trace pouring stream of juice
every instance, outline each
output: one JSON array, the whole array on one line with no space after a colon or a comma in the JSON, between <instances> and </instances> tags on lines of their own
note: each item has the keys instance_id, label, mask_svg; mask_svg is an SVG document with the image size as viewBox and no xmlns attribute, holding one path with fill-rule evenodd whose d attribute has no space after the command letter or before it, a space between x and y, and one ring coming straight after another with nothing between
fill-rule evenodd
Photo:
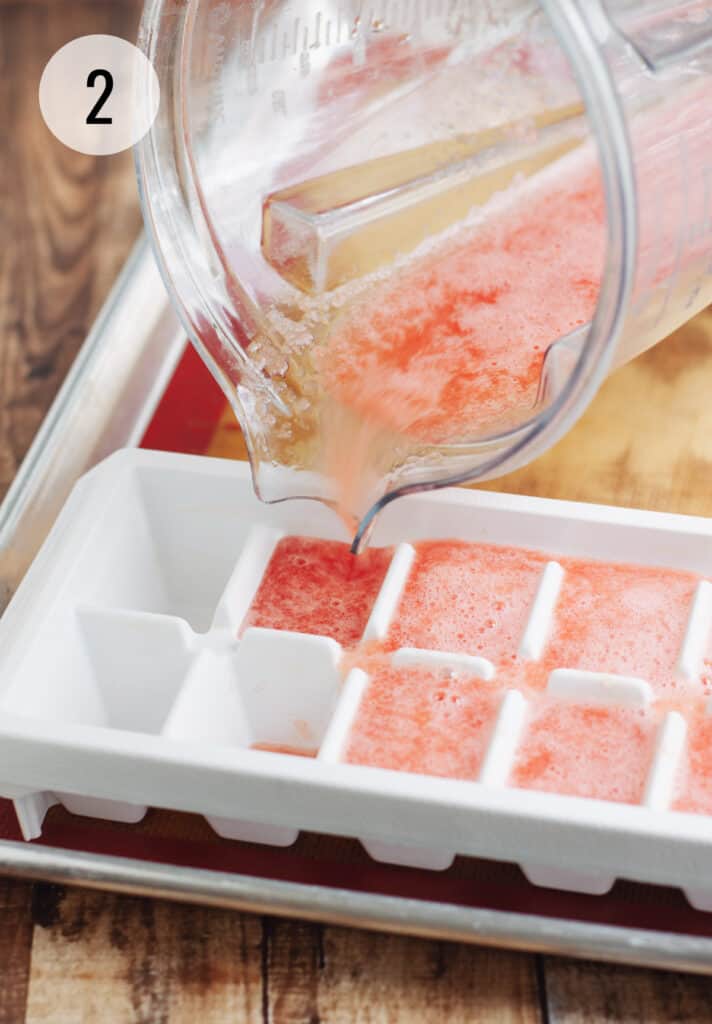
<instances>
[{"instance_id":1,"label":"pouring stream of juice","mask_svg":"<svg viewBox=\"0 0 712 1024\"><path fill-rule=\"evenodd\" d=\"M662 339L712 301L712 12L708 0L426 0L378 0L371 8L322 0L217 4L211 0L148 0L141 42L171 103L161 103L151 130L136 151L146 223L179 314L242 425L258 496L268 503L294 497L322 500L337 508L358 550L368 542L370 527L388 502L413 491L494 478L536 458L572 427L611 370Z\"/></svg>"}]
</instances>

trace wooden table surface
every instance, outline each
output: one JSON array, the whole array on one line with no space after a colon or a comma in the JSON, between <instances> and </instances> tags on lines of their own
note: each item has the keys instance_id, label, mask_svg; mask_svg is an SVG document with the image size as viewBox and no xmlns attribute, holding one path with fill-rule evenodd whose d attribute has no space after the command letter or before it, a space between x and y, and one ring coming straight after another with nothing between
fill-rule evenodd
<instances>
[{"instance_id":1,"label":"wooden table surface","mask_svg":"<svg viewBox=\"0 0 712 1024\"><path fill-rule=\"evenodd\" d=\"M347 1022L456 1022L584 1024L588 1022L712 1022L712 980L385 935L0 879L0 1024L74 1024L78 1022L245 1022L309 1024ZM52 53L70 38L97 31L133 37L139 8L133 0L0 0L0 297L0 495L7 488L140 226L130 156L96 159L73 154L54 141L38 118L36 92L41 68ZM497 486L546 495L712 514L712 317L697 321L611 379L581 424L549 456Z\"/></svg>"}]
</instances>

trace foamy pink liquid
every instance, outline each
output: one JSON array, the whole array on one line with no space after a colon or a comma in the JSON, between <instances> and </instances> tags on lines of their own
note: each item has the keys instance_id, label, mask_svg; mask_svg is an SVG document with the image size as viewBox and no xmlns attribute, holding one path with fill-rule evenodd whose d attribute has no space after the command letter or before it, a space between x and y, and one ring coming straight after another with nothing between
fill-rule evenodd
<instances>
[{"instance_id":1,"label":"foamy pink liquid","mask_svg":"<svg viewBox=\"0 0 712 1024\"><path fill-rule=\"evenodd\" d=\"M329 636L345 646L355 645L363 634L371 609L387 571L392 555L392 549L372 549L357 557L351 555L348 544L303 537L286 537L278 543L241 629L252 626Z\"/></svg>"},{"instance_id":2,"label":"foamy pink liquid","mask_svg":"<svg viewBox=\"0 0 712 1024\"><path fill-rule=\"evenodd\" d=\"M500 421L512 409L533 406L546 350L552 342L589 321L597 301L605 249L605 214L601 182L592 160L572 159L559 174L546 173L520 190L519 197L480 224L463 230L369 291L366 297L353 303L335 324L320 365L327 392L370 422L431 444L472 438L482 426Z\"/></svg>"},{"instance_id":3,"label":"foamy pink liquid","mask_svg":"<svg viewBox=\"0 0 712 1024\"><path fill-rule=\"evenodd\" d=\"M712 716L705 714L701 708L688 722L688 736L683 765L677 781L677 798L673 807L678 810L712 815Z\"/></svg>"},{"instance_id":4,"label":"foamy pink liquid","mask_svg":"<svg viewBox=\"0 0 712 1024\"><path fill-rule=\"evenodd\" d=\"M515 786L564 794L637 804L642 798L646 779L653 753L656 717L651 711L619 707L594 707L544 698L534 712L526 735L519 750L511 781Z\"/></svg>"},{"instance_id":5,"label":"foamy pink liquid","mask_svg":"<svg viewBox=\"0 0 712 1024\"><path fill-rule=\"evenodd\" d=\"M477 778L504 690L520 688L529 703L529 716L510 783L521 787L633 803L641 799L652 756L655 735L667 710L679 710L691 725L686 766L679 781L678 807L712 814L712 720L702 714L710 681L710 650L700 682L685 682L674 670L699 577L691 573L560 557L565 574L548 642L539 662L525 662L517 653L548 555L518 548L440 540L416 544L416 559L388 635L383 643L357 646L391 559L391 549L374 550L364 561L349 554L346 545L307 538L285 538L277 548L245 623L331 635L350 648L341 669L360 665L371 677L347 744L346 759L355 763L457 778ZM657 700L648 710L555 699L545 691L550 672L561 667L640 677L649 683ZM487 682L463 674L416 667L394 669L389 660L394 649L401 646L483 655L495 665L495 678Z\"/></svg>"},{"instance_id":6,"label":"foamy pink liquid","mask_svg":"<svg viewBox=\"0 0 712 1024\"><path fill-rule=\"evenodd\" d=\"M690 609L698 579L694 574L646 567L608 564L589 560L565 558L559 560L566 572L556 612L554 629L545 652L546 668L565 667L640 677L650 684L656 696L665 697L684 692L675 676L675 666L686 629Z\"/></svg>"},{"instance_id":7,"label":"foamy pink liquid","mask_svg":"<svg viewBox=\"0 0 712 1024\"><path fill-rule=\"evenodd\" d=\"M408 579L387 643L390 648L413 647L472 654L486 657L499 666L511 661L517 650L546 560L542 553L491 545L476 545L454 541L418 543L416 560Z\"/></svg>"},{"instance_id":8,"label":"foamy pink liquid","mask_svg":"<svg viewBox=\"0 0 712 1024\"><path fill-rule=\"evenodd\" d=\"M369 685L358 712L345 757L347 762L411 772L473 780L477 778L486 747L495 719L500 698L497 689L476 679L443 672L434 672L415 667L395 669L383 663L372 669Z\"/></svg>"}]
</instances>

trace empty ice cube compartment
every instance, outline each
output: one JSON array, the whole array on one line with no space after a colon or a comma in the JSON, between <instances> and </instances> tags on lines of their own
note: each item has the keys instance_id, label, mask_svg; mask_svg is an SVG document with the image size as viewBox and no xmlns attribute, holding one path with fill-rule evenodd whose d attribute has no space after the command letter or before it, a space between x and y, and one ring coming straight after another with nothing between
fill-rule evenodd
<instances>
[{"instance_id":1,"label":"empty ice cube compartment","mask_svg":"<svg viewBox=\"0 0 712 1024\"><path fill-rule=\"evenodd\" d=\"M138 472L137 479L141 508L148 524L153 552L160 574L164 599L162 606L148 609L178 615L186 619L196 631L203 632L209 628L217 605L236 561L249 534L251 523L236 513L233 485L228 476L219 476L206 471L202 481L199 473L192 487L185 487L179 475L166 466L157 472ZM122 554L125 559L136 558L135 552L128 550Z\"/></svg>"},{"instance_id":2,"label":"empty ice cube compartment","mask_svg":"<svg viewBox=\"0 0 712 1024\"><path fill-rule=\"evenodd\" d=\"M249 628L235 647L225 649L206 647L197 655L164 729L164 735L174 739L248 748L282 748L311 755L318 748L335 707L342 685L340 669L341 647L329 638L256 628Z\"/></svg>"},{"instance_id":3,"label":"empty ice cube compartment","mask_svg":"<svg viewBox=\"0 0 712 1024\"><path fill-rule=\"evenodd\" d=\"M173 616L185 619L199 633L208 629L217 605L252 524L242 516L236 515L234 481L226 474L210 472L209 465L198 464L189 489L178 467L166 461L150 470L121 451L88 475L79 487L76 500L94 489L101 493L101 509L94 517L88 514L77 539L77 558L65 567L65 580L76 603ZM104 478L109 473L113 479L110 494Z\"/></svg>"},{"instance_id":4,"label":"empty ice cube compartment","mask_svg":"<svg viewBox=\"0 0 712 1024\"><path fill-rule=\"evenodd\" d=\"M76 609L64 608L44 632L40 643L31 645L0 702L1 711L45 720L156 734L160 732L188 672L192 657L192 632L181 619L139 612L81 606ZM47 666L47 643L54 647L53 664Z\"/></svg>"}]
</instances>

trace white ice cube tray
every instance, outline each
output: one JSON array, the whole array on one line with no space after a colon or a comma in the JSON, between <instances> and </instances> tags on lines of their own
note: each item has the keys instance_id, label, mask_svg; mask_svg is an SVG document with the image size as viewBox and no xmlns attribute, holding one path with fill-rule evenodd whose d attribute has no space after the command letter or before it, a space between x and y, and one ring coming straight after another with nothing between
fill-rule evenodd
<instances>
[{"instance_id":1,"label":"white ice cube tray","mask_svg":"<svg viewBox=\"0 0 712 1024\"><path fill-rule=\"evenodd\" d=\"M505 692L478 779L460 781L341 763L345 745L368 679L357 667L343 681L335 639L256 628L236 637L278 539L285 534L346 540L335 514L317 502L297 500L266 507L254 497L247 465L226 461L132 450L117 453L80 481L0 623L0 795L13 799L25 838L39 836L45 811L56 802L77 813L134 823L152 806L202 813L219 835L288 846L302 829L359 838L376 860L445 869L457 853L518 862L532 882L601 894L619 877L682 887L695 907L712 910L712 818L669 810L672 786L685 745L685 720L675 711L663 716L643 802L636 806L515 789L506 785L525 715L525 699L516 689ZM393 559L365 630L365 638L383 637L406 580L416 540L446 538L527 547L559 554L674 568L712 577L712 524L702 519L462 490L406 498L388 507L377 524L373 545L395 547ZM646 681L563 671L550 677L550 692L587 701L638 704L651 700ZM545 566L519 647L523 658L539 658L562 577L554 559ZM678 663L682 675L696 673L712 618L709 584L699 585ZM396 663L449 664L487 681L497 670L484 658L404 649L395 655ZM319 748L316 759L249 749L255 743Z\"/></svg>"}]
</instances>

